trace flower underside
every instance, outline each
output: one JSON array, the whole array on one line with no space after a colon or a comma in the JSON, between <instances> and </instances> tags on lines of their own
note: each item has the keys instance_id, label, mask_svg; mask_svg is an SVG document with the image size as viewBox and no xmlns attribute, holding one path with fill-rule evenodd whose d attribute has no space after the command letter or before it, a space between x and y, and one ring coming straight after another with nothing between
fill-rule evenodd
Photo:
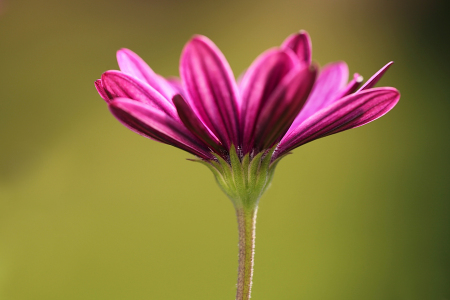
<instances>
[{"instance_id":1,"label":"flower underside","mask_svg":"<svg viewBox=\"0 0 450 300\"><path fill-rule=\"evenodd\" d=\"M348 83L348 66L343 62L330 63L321 69L311 61L311 42L308 34L302 31L288 37L280 47L270 49L261 54L236 81L227 61L216 45L204 36L195 36L186 45L182 53L180 63L180 78L165 78L155 73L138 55L127 49L121 49L116 53L120 71L107 71L95 83L98 92L107 103L112 114L128 128L148 138L180 148L194 155L212 170L220 186L228 196L238 202L256 202L269 184L277 161L292 150L313 140L366 124L382 116L395 106L401 96L395 88L388 87L374 88L374 86L390 66L391 61L360 87L363 78L357 73Z\"/></svg>"},{"instance_id":2,"label":"flower underside","mask_svg":"<svg viewBox=\"0 0 450 300\"><path fill-rule=\"evenodd\" d=\"M223 191L232 201L236 207L251 208L258 204L259 199L269 186L272 180L275 168L281 157L274 161L272 159L274 148L261 152L252 157L249 152L241 159L238 155L234 147L231 148L228 162L220 156L216 155L217 160L193 160L203 164L209 168L213 173L219 186Z\"/></svg>"}]
</instances>

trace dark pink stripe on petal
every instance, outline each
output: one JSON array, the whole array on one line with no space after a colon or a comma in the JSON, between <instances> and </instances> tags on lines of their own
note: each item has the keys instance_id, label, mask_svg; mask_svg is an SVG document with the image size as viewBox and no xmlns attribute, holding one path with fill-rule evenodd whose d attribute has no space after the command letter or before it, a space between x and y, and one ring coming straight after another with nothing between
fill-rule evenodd
<instances>
[{"instance_id":1,"label":"dark pink stripe on petal","mask_svg":"<svg viewBox=\"0 0 450 300\"><path fill-rule=\"evenodd\" d=\"M242 101L241 108L241 129L243 149L244 153L249 152L253 145L254 133L256 129L258 117L262 109L273 93L283 80L283 78L295 67L295 60L285 51L276 49L272 49L265 52L256 59L245 73L240 84L240 88Z\"/></svg>"},{"instance_id":2,"label":"dark pink stripe on petal","mask_svg":"<svg viewBox=\"0 0 450 300\"><path fill-rule=\"evenodd\" d=\"M338 62L326 65L321 71L316 81L309 97L305 105L296 118L289 129L287 135L291 132L305 120L318 111L327 106L334 101L338 100L342 92L346 87L348 79L348 68L345 62Z\"/></svg>"},{"instance_id":3,"label":"dark pink stripe on petal","mask_svg":"<svg viewBox=\"0 0 450 300\"><path fill-rule=\"evenodd\" d=\"M295 118L305 103L311 90L316 78L317 69L313 66L300 66L295 69L287 76L268 100L263 107L257 121L255 136L255 141L254 148L258 151L270 148L276 141L280 140Z\"/></svg>"},{"instance_id":4,"label":"dark pink stripe on petal","mask_svg":"<svg viewBox=\"0 0 450 300\"><path fill-rule=\"evenodd\" d=\"M196 139L184 126L180 121L169 116L160 110L140 102L129 99L121 98L116 98L109 103L110 111L118 120L126 126L139 134L179 148L205 159L210 159L213 157L206 146Z\"/></svg>"},{"instance_id":5,"label":"dark pink stripe on petal","mask_svg":"<svg viewBox=\"0 0 450 300\"><path fill-rule=\"evenodd\" d=\"M339 100L307 119L294 131L284 137L279 144L277 153L277 157L282 155L304 144L316 139L349 129L361 126L370 122L382 116L392 109L398 103L400 96L399 92L394 88L384 87L371 89L350 95Z\"/></svg>"},{"instance_id":6,"label":"dark pink stripe on petal","mask_svg":"<svg viewBox=\"0 0 450 300\"><path fill-rule=\"evenodd\" d=\"M383 67L368 80L358 91L360 91L374 87L375 85L381 78L384 74L394 62L392 61L388 63Z\"/></svg>"},{"instance_id":7,"label":"dark pink stripe on petal","mask_svg":"<svg viewBox=\"0 0 450 300\"><path fill-rule=\"evenodd\" d=\"M312 46L310 38L307 32L302 30L298 33L290 35L282 44L281 47L283 49L292 49L302 63L310 64L312 59Z\"/></svg>"},{"instance_id":8,"label":"dark pink stripe on petal","mask_svg":"<svg viewBox=\"0 0 450 300\"><path fill-rule=\"evenodd\" d=\"M143 82L135 79L130 76L118 71L107 71L102 76L102 82L103 86L112 98L120 97L132 99L149 105L160 110L173 117L176 116L176 111L171 101L165 98L158 92L150 86Z\"/></svg>"},{"instance_id":9,"label":"dark pink stripe on petal","mask_svg":"<svg viewBox=\"0 0 450 300\"><path fill-rule=\"evenodd\" d=\"M179 116L184 125L196 136L217 153L221 155L227 152L227 151L217 139L210 131L202 122L195 113L189 105L183 98L182 96L177 94L173 97L173 102L176 107Z\"/></svg>"},{"instance_id":10,"label":"dark pink stripe on petal","mask_svg":"<svg viewBox=\"0 0 450 300\"><path fill-rule=\"evenodd\" d=\"M107 102L111 101L110 100L110 99L102 85L101 79L99 79L95 81L95 87L97 91L102 98L103 99Z\"/></svg>"},{"instance_id":11,"label":"dark pink stripe on petal","mask_svg":"<svg viewBox=\"0 0 450 300\"><path fill-rule=\"evenodd\" d=\"M229 148L231 144L239 145L239 136L238 138L239 124L238 98L237 87L232 72L225 58L218 48L208 39L202 36L195 36L185 47L181 56L180 71L181 77L188 95L188 100L198 115L204 123L225 146Z\"/></svg>"},{"instance_id":12,"label":"dark pink stripe on petal","mask_svg":"<svg viewBox=\"0 0 450 300\"><path fill-rule=\"evenodd\" d=\"M116 56L120 68L122 72L140 80L146 83L152 87L156 90L167 99L171 99L176 92L171 86L164 78L157 74L136 54L132 51L128 49L122 49L117 52Z\"/></svg>"}]
</instances>

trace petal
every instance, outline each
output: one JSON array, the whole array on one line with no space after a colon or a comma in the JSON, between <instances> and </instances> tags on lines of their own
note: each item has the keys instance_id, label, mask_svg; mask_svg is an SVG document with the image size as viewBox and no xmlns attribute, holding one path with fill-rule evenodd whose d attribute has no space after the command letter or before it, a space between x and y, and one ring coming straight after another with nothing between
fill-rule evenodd
<instances>
[{"instance_id":1,"label":"petal","mask_svg":"<svg viewBox=\"0 0 450 300\"><path fill-rule=\"evenodd\" d=\"M216 151L217 153L221 155L227 152L227 151L217 139L210 131L202 122L181 95L178 94L173 97L173 102L176 107L179 116L184 125L196 136L206 144Z\"/></svg>"},{"instance_id":2,"label":"petal","mask_svg":"<svg viewBox=\"0 0 450 300\"><path fill-rule=\"evenodd\" d=\"M298 33L290 35L282 44L281 47L283 49L289 49L293 50L302 63L310 64L312 59L312 46L310 38L307 32L302 30Z\"/></svg>"},{"instance_id":3,"label":"petal","mask_svg":"<svg viewBox=\"0 0 450 300\"><path fill-rule=\"evenodd\" d=\"M392 61L388 63L383 67L368 80L358 91L360 91L371 88L379 81L384 74L394 62Z\"/></svg>"},{"instance_id":4,"label":"petal","mask_svg":"<svg viewBox=\"0 0 450 300\"><path fill-rule=\"evenodd\" d=\"M287 134L291 132L302 123L302 122L315 113L339 98L340 95L347 84L348 78L348 68L345 62L337 62L325 66L319 75L316 81L312 91L305 105L290 127Z\"/></svg>"},{"instance_id":5,"label":"petal","mask_svg":"<svg viewBox=\"0 0 450 300\"><path fill-rule=\"evenodd\" d=\"M363 81L363 77L360 74L356 73L355 73L352 80L348 83L345 89L343 90L338 98L341 98L353 93L356 91L362 82Z\"/></svg>"},{"instance_id":6,"label":"petal","mask_svg":"<svg viewBox=\"0 0 450 300\"><path fill-rule=\"evenodd\" d=\"M164 78L157 74L136 54L132 51L128 49L120 49L116 55L119 66L121 71L126 74L138 79L146 83L152 87L156 90L167 99L171 99L177 93L171 86Z\"/></svg>"},{"instance_id":7,"label":"petal","mask_svg":"<svg viewBox=\"0 0 450 300\"><path fill-rule=\"evenodd\" d=\"M316 79L317 69L315 66L298 66L298 68L292 70L290 74L284 78L284 79L262 108L261 112L256 122L255 139L255 143L253 147L258 151L269 148L278 140L280 139L289 127L305 103Z\"/></svg>"},{"instance_id":8,"label":"petal","mask_svg":"<svg viewBox=\"0 0 450 300\"><path fill-rule=\"evenodd\" d=\"M183 96L186 94L182 85L180 78L176 77L169 77L165 79L167 80L167 81L171 86L174 91L176 91L176 94L179 94Z\"/></svg>"},{"instance_id":9,"label":"petal","mask_svg":"<svg viewBox=\"0 0 450 300\"><path fill-rule=\"evenodd\" d=\"M185 47L181 56L180 71L181 77L186 89L188 100L205 125L216 135L225 147L229 148L231 144L239 145L238 134L239 121L237 95L237 87L231 70L225 58L218 48L208 39L202 36L195 36Z\"/></svg>"},{"instance_id":10,"label":"petal","mask_svg":"<svg viewBox=\"0 0 450 300\"><path fill-rule=\"evenodd\" d=\"M279 144L276 156L275 158L281 156L299 146L316 139L349 129L361 126L370 122L382 116L392 109L398 103L400 96L399 92L395 88L387 87L377 88L367 90L344 97L318 112L306 120L292 132L284 137Z\"/></svg>"},{"instance_id":11,"label":"petal","mask_svg":"<svg viewBox=\"0 0 450 300\"><path fill-rule=\"evenodd\" d=\"M184 126L180 121L171 117L160 110L141 102L130 99L122 98L116 98L109 103L110 111L120 122L130 129L139 134L179 148L205 159L210 159L213 157L206 146L196 139Z\"/></svg>"},{"instance_id":12,"label":"petal","mask_svg":"<svg viewBox=\"0 0 450 300\"><path fill-rule=\"evenodd\" d=\"M107 71L102 76L102 82L103 86L109 95L111 96L110 99L120 97L132 99L149 105L160 110L173 117L176 116L176 111L170 100L166 99L158 92L150 86L123 73L118 71Z\"/></svg>"},{"instance_id":13,"label":"petal","mask_svg":"<svg viewBox=\"0 0 450 300\"><path fill-rule=\"evenodd\" d=\"M103 87L101 79L99 79L95 81L95 87L100 96L107 102L109 102L110 99L105 90Z\"/></svg>"},{"instance_id":14,"label":"petal","mask_svg":"<svg viewBox=\"0 0 450 300\"><path fill-rule=\"evenodd\" d=\"M262 108L283 79L292 69L295 65L295 60L285 51L276 49L272 49L265 52L256 59L245 73L242 79L240 86L242 100L241 109L241 129L243 148L244 154L250 151L252 145L257 122L256 121L260 113Z\"/></svg>"}]
</instances>

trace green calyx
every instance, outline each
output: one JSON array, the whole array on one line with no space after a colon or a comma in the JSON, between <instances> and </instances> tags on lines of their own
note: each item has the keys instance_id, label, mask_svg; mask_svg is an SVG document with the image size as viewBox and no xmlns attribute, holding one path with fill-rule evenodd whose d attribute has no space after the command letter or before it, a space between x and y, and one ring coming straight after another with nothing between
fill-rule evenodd
<instances>
[{"instance_id":1,"label":"green calyx","mask_svg":"<svg viewBox=\"0 0 450 300\"><path fill-rule=\"evenodd\" d=\"M236 208L254 209L258 204L260 198L270 185L276 166L279 161L279 158L272 162L272 157L275 147L271 149L261 152L251 157L247 154L241 158L238 155L234 146L231 146L229 153L229 162L220 156L215 154L216 160L205 161L203 160L194 160L207 166L213 173L219 186L232 201Z\"/></svg>"}]
</instances>

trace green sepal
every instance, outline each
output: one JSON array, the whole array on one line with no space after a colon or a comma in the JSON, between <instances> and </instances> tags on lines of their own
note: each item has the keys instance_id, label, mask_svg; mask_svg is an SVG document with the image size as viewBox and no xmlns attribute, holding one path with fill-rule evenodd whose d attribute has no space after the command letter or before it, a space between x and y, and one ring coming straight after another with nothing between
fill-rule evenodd
<instances>
[{"instance_id":1,"label":"green sepal","mask_svg":"<svg viewBox=\"0 0 450 300\"><path fill-rule=\"evenodd\" d=\"M216 160L195 160L207 166L213 173L219 186L232 201L235 206L246 209L254 209L258 204L260 198L270 185L276 166L281 158L272 161L272 159L275 147L256 154L252 159L249 153L240 158L234 146L231 146L229 153L228 162L222 157L214 153Z\"/></svg>"},{"instance_id":2,"label":"green sepal","mask_svg":"<svg viewBox=\"0 0 450 300\"><path fill-rule=\"evenodd\" d=\"M257 174L253 190L253 194L252 198L257 198L259 199L267 188L270 183L268 178L273 178L273 176L271 177L269 172L269 168L272 157L272 155L275 149L273 148L266 153L265 154L263 158L261 159L259 168Z\"/></svg>"},{"instance_id":3,"label":"green sepal","mask_svg":"<svg viewBox=\"0 0 450 300\"><path fill-rule=\"evenodd\" d=\"M261 158L263 154L263 152L260 152L254 157L250 164L249 175L249 181L253 181L252 182L257 179L259 168L261 162Z\"/></svg>"},{"instance_id":4,"label":"green sepal","mask_svg":"<svg viewBox=\"0 0 450 300\"><path fill-rule=\"evenodd\" d=\"M248 183L249 165L250 162L249 157L249 153L247 153L244 157L242 161L242 167L244 174L245 188L248 188Z\"/></svg>"},{"instance_id":5,"label":"green sepal","mask_svg":"<svg viewBox=\"0 0 450 300\"><path fill-rule=\"evenodd\" d=\"M241 198L246 196L244 195L246 194L241 194L246 192L245 184L243 167L239 158L236 151L235 147L232 145L229 154L230 152L230 158L231 168L235 185L237 191L240 195Z\"/></svg>"},{"instance_id":6,"label":"green sepal","mask_svg":"<svg viewBox=\"0 0 450 300\"><path fill-rule=\"evenodd\" d=\"M224 178L218 169L216 165L211 162L206 161L197 159L189 159L189 160L194 162L198 162L204 165L213 172L214 175L217 183L222 190L226 193L228 192L223 188L227 186L227 185Z\"/></svg>"},{"instance_id":7,"label":"green sepal","mask_svg":"<svg viewBox=\"0 0 450 300\"><path fill-rule=\"evenodd\" d=\"M232 171L231 167L227 161L226 161L220 156L216 154L214 154L219 163L221 167L221 169L219 170L227 184L226 186L235 191L236 189L233 178Z\"/></svg>"}]
</instances>

